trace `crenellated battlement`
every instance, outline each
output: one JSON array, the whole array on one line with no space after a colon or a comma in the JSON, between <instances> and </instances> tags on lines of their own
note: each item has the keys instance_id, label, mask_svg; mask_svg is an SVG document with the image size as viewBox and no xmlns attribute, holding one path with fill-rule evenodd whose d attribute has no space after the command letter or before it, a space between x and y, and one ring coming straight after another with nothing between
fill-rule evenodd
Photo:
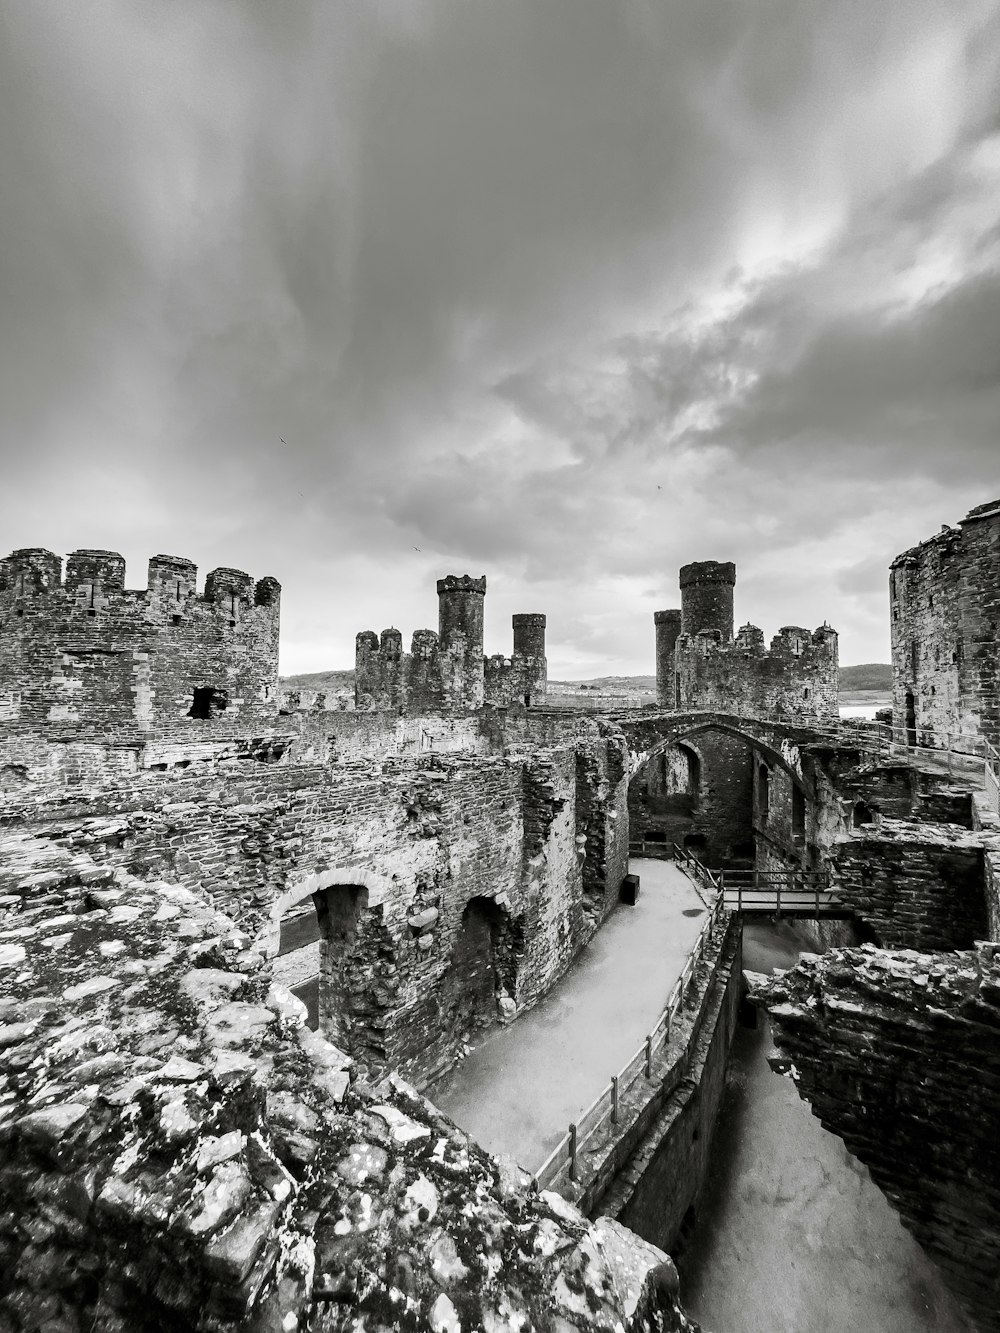
<instances>
[{"instance_id":1,"label":"crenellated battlement","mask_svg":"<svg viewBox=\"0 0 1000 1333\"><path fill-rule=\"evenodd\" d=\"M679 574L683 608L654 612L658 701L665 707L712 709L765 717L785 717L799 721L835 720L838 715L839 686L838 635L826 624L812 632L800 626L783 626L767 646L763 630L749 623L733 635L733 595L737 567L731 562L704 561L684 566Z\"/></svg>"},{"instance_id":2,"label":"crenellated battlement","mask_svg":"<svg viewBox=\"0 0 1000 1333\"><path fill-rule=\"evenodd\" d=\"M270 576L255 582L246 572L225 567L210 571L199 594L196 564L183 557L160 555L150 558L145 589L127 589L125 560L118 552L85 548L69 553L64 564L52 551L27 547L0 560L0 721L13 728L57 726L61 731L88 730L111 736L191 729L193 724L210 722L221 731L273 721L276 710L280 584Z\"/></svg>"},{"instance_id":3,"label":"crenellated battlement","mask_svg":"<svg viewBox=\"0 0 1000 1333\"><path fill-rule=\"evenodd\" d=\"M436 581L440 612L438 633L428 629L414 631L409 654L402 651L402 633L393 627L377 634L369 629L356 635L355 699L358 710L394 711L405 715L431 714L453 715L477 711L482 705L527 707L545 697L547 674L545 655L545 616L540 613L521 613L513 615L514 652L509 660L502 655L483 658L483 633L486 578L452 574Z\"/></svg>"}]
</instances>

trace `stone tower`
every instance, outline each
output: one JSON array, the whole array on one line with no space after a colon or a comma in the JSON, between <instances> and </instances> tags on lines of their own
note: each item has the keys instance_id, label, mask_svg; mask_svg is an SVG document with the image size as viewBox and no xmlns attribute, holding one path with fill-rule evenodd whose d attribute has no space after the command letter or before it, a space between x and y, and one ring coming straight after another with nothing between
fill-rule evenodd
<instances>
[{"instance_id":1,"label":"stone tower","mask_svg":"<svg viewBox=\"0 0 1000 1333\"><path fill-rule=\"evenodd\" d=\"M513 637L513 651L516 656L545 659L545 644L546 616L541 613L516 613L512 615Z\"/></svg>"},{"instance_id":2,"label":"stone tower","mask_svg":"<svg viewBox=\"0 0 1000 1333\"><path fill-rule=\"evenodd\" d=\"M732 642L734 629L734 590L736 579L736 565L731 562L701 561L687 564L680 569L680 582L682 609L682 633L691 636L707 631L717 631L723 644Z\"/></svg>"},{"instance_id":3,"label":"stone tower","mask_svg":"<svg viewBox=\"0 0 1000 1333\"><path fill-rule=\"evenodd\" d=\"M484 608L486 585L485 576L477 578L467 575L450 575L436 581L439 600L439 641L442 652L451 657L453 666L451 697L452 706L459 703L469 710L482 708L484 701Z\"/></svg>"},{"instance_id":4,"label":"stone tower","mask_svg":"<svg viewBox=\"0 0 1000 1333\"><path fill-rule=\"evenodd\" d=\"M654 612L656 665L656 685L657 701L662 707L671 708L676 707L675 658L675 649L676 641L681 631L682 613L678 608Z\"/></svg>"}]
</instances>

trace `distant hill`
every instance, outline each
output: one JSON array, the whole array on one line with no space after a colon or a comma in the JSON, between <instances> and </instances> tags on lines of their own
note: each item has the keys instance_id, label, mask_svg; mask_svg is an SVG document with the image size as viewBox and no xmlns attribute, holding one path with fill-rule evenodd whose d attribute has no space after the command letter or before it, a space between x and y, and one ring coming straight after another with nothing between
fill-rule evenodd
<instances>
[{"instance_id":1,"label":"distant hill","mask_svg":"<svg viewBox=\"0 0 1000 1333\"><path fill-rule=\"evenodd\" d=\"M875 690L880 691L892 691L892 667L887 664L868 663L840 668L839 682L841 691Z\"/></svg>"},{"instance_id":2,"label":"distant hill","mask_svg":"<svg viewBox=\"0 0 1000 1333\"><path fill-rule=\"evenodd\" d=\"M604 693L655 692L656 685L655 676L606 676L573 681L550 680L549 685L561 691L587 688ZM890 665L869 663L840 668L840 688L842 692L871 691L889 692L892 687L892 669ZM281 677L281 686L286 689L334 692L352 689L355 673L353 669L346 669L299 674Z\"/></svg>"},{"instance_id":3,"label":"distant hill","mask_svg":"<svg viewBox=\"0 0 1000 1333\"><path fill-rule=\"evenodd\" d=\"M598 678L590 678L583 680L563 681L550 679L548 683L550 687L554 686L560 689L572 690L586 688L605 693L655 691L656 685L655 676L606 676Z\"/></svg>"},{"instance_id":4,"label":"distant hill","mask_svg":"<svg viewBox=\"0 0 1000 1333\"><path fill-rule=\"evenodd\" d=\"M320 692L342 690L348 688L353 688L355 673L353 669L307 673L280 677L280 684L282 688L296 690L307 690Z\"/></svg>"}]
</instances>

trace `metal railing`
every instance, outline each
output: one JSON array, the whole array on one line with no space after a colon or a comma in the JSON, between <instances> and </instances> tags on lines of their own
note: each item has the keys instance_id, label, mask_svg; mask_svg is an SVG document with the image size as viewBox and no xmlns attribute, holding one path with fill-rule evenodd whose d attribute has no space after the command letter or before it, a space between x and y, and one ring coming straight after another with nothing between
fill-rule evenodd
<instances>
[{"instance_id":1,"label":"metal railing","mask_svg":"<svg viewBox=\"0 0 1000 1333\"><path fill-rule=\"evenodd\" d=\"M720 870L713 873L722 890L727 909L746 914L759 913L773 915L810 913L818 917L830 913L843 911L843 905L833 889L829 872L796 870L763 872L755 870Z\"/></svg>"},{"instance_id":2,"label":"metal railing","mask_svg":"<svg viewBox=\"0 0 1000 1333\"><path fill-rule=\"evenodd\" d=\"M711 885L718 895L709 906L709 914L657 1021L641 1046L565 1132L533 1177L541 1188L550 1188L566 1172L570 1181L577 1182L579 1170L579 1156L590 1139L607 1123L619 1124L621 1099L642 1079L652 1082L654 1061L669 1044L674 1023L686 999L698 966L710 942L712 934L726 910L723 897L711 872L686 852L682 863L696 884ZM680 1055L672 1068L686 1063L687 1053ZM668 1071L664 1070L659 1077L665 1077Z\"/></svg>"},{"instance_id":3,"label":"metal railing","mask_svg":"<svg viewBox=\"0 0 1000 1333\"><path fill-rule=\"evenodd\" d=\"M988 751L993 749L989 741L979 733L955 732L936 733L925 728L907 728L903 725L882 723L860 719L842 719L836 724L806 724L810 730L841 743L853 744L866 751L891 756L902 755L928 758L938 756L945 762L949 775L960 762L985 760Z\"/></svg>"}]
</instances>

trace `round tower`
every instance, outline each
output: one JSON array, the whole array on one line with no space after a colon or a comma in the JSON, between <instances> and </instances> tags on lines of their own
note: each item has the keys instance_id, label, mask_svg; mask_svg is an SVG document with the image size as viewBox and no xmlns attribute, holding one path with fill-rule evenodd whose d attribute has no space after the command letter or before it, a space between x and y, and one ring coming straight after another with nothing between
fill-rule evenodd
<instances>
[{"instance_id":1,"label":"round tower","mask_svg":"<svg viewBox=\"0 0 1000 1333\"><path fill-rule=\"evenodd\" d=\"M515 655L526 657L545 658L545 648L546 615L539 613L516 613L512 616L513 636L513 651Z\"/></svg>"},{"instance_id":2,"label":"round tower","mask_svg":"<svg viewBox=\"0 0 1000 1333\"><path fill-rule=\"evenodd\" d=\"M452 651L457 635L465 636L462 650L464 682L458 689L459 697L452 697L451 704L470 709L482 708L484 699L484 668L483 649L484 627L485 576L478 578L467 575L450 575L438 580L436 586L439 599L439 638L442 650L446 653Z\"/></svg>"},{"instance_id":3,"label":"round tower","mask_svg":"<svg viewBox=\"0 0 1000 1333\"><path fill-rule=\"evenodd\" d=\"M654 611L655 638L656 683L657 703L664 707L671 708L676 706L675 648L677 639L681 630L682 612L678 609Z\"/></svg>"},{"instance_id":4,"label":"round tower","mask_svg":"<svg viewBox=\"0 0 1000 1333\"><path fill-rule=\"evenodd\" d=\"M733 591L736 580L736 565L732 562L701 561L687 564L680 569L680 582L682 609L682 632L687 635L696 635L706 630L715 630L720 633L722 644L732 642L734 626Z\"/></svg>"}]
</instances>

